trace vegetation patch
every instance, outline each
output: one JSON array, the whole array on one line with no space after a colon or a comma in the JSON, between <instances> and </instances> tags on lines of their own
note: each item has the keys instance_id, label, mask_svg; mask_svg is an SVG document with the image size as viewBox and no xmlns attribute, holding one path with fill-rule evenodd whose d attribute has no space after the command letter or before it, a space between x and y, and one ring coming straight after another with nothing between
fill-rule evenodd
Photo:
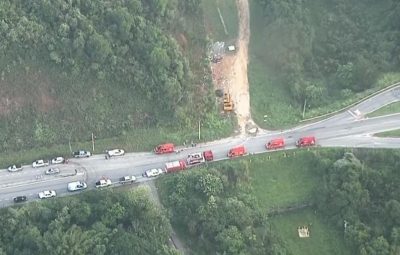
<instances>
[{"instance_id":1,"label":"vegetation patch","mask_svg":"<svg viewBox=\"0 0 400 255\"><path fill-rule=\"evenodd\" d=\"M379 109L366 115L366 117L374 117L386 115L395 113L399 113L400 111L400 102L394 102Z\"/></svg>"},{"instance_id":2,"label":"vegetation patch","mask_svg":"<svg viewBox=\"0 0 400 255\"><path fill-rule=\"evenodd\" d=\"M118 192L110 190L104 191L89 191L79 195L48 201L32 202L23 206L5 208L0 210L0 225L2 230L0 234L0 254L47 254L51 255L68 254L74 255L87 254L99 255L106 254L158 254L173 255L178 253L175 249L168 246L169 242L170 226L164 212L151 202L146 189L139 188L132 191Z\"/></svg>"},{"instance_id":3,"label":"vegetation patch","mask_svg":"<svg viewBox=\"0 0 400 255\"><path fill-rule=\"evenodd\" d=\"M165 176L157 180L157 184L161 201L170 212L172 223L186 239L188 246L192 248L192 254L225 254L229 255L244 254L285 254L285 249L272 233L266 213L262 211L254 197L249 191L248 180L248 165L244 162L231 164L227 163L214 165L210 170L200 168L175 174Z\"/></svg>"},{"instance_id":4,"label":"vegetation patch","mask_svg":"<svg viewBox=\"0 0 400 255\"><path fill-rule=\"evenodd\" d=\"M315 194L320 184L321 177L324 173L324 164L330 164L343 153L342 149L316 149L311 151L305 150L287 151L286 157L282 152L270 153L266 155L260 155L253 158L247 162L251 179L252 189L253 193L259 202L261 207L269 213L273 232L283 241L286 249L292 254L352 254L349 247L345 244L340 231L321 214L314 209L313 205L315 202ZM299 238L297 228L303 226L308 226L311 234L309 238Z\"/></svg>"},{"instance_id":5,"label":"vegetation patch","mask_svg":"<svg viewBox=\"0 0 400 255\"><path fill-rule=\"evenodd\" d=\"M349 247L344 244L343 231L338 230L321 215L315 213L314 209L305 209L271 217L272 227L273 231L278 235L280 239L284 240L285 246L290 254L303 255L321 255L319 254L331 255L340 254L347 255L354 254L350 251ZM299 238L297 227L307 226L310 234L309 238Z\"/></svg>"},{"instance_id":6,"label":"vegetation patch","mask_svg":"<svg viewBox=\"0 0 400 255\"><path fill-rule=\"evenodd\" d=\"M314 168L315 160L314 151L300 150L292 151L288 151L286 155L282 152L270 153L254 157L247 161L248 166L250 170L250 175L254 194L259 201L262 207L268 211L272 211L285 208L286 206L299 205L310 202L313 196L313 192L318 184L318 170Z\"/></svg>"},{"instance_id":7,"label":"vegetation patch","mask_svg":"<svg viewBox=\"0 0 400 255\"><path fill-rule=\"evenodd\" d=\"M202 0L202 7L204 14L204 20L206 28L206 31L213 41L221 41L230 42L236 39L238 32L238 25L239 21L238 19L236 1L212 0Z\"/></svg>"},{"instance_id":8,"label":"vegetation patch","mask_svg":"<svg viewBox=\"0 0 400 255\"><path fill-rule=\"evenodd\" d=\"M275 1L258 0L251 2L251 36L249 53L250 57L249 75L252 115L261 126L267 128L278 128L296 123L301 119L315 116L339 109L383 87L399 81L399 71L400 61L392 57L392 51L398 51L392 35L396 33L396 41L400 40L398 29L395 25L397 5L395 1L390 0L369 2L350 1L338 4L323 0L309 2ZM369 44L365 42L372 40L377 43Z\"/></svg>"},{"instance_id":9,"label":"vegetation patch","mask_svg":"<svg viewBox=\"0 0 400 255\"><path fill-rule=\"evenodd\" d=\"M355 249L355 254L396 254L400 252L400 224L398 217L400 210L399 193L400 195L398 164L400 157L398 150L389 150L385 149L375 150L360 149L343 155L332 164L327 164L324 171L323 179L316 194L316 203L318 211L323 215L339 229L343 229L346 242Z\"/></svg>"},{"instance_id":10,"label":"vegetation patch","mask_svg":"<svg viewBox=\"0 0 400 255\"><path fill-rule=\"evenodd\" d=\"M400 129L396 129L398 130L394 130L380 133L374 134L374 136L383 137L393 137L395 138L400 137Z\"/></svg>"}]
</instances>

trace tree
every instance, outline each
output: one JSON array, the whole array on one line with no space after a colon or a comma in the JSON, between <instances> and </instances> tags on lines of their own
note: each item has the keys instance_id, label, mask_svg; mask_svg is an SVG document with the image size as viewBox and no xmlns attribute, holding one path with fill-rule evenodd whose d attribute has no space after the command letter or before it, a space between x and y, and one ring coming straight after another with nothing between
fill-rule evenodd
<instances>
[{"instance_id":1,"label":"tree","mask_svg":"<svg viewBox=\"0 0 400 255\"><path fill-rule=\"evenodd\" d=\"M92 34L94 35L90 35L85 48L86 52L93 62L98 62L103 63L107 57L111 54L111 48L108 41L101 35L97 33Z\"/></svg>"},{"instance_id":2,"label":"tree","mask_svg":"<svg viewBox=\"0 0 400 255\"><path fill-rule=\"evenodd\" d=\"M229 226L221 232L216 236L216 238L218 245L218 250L220 250L223 254L232 255L242 254L243 250L244 250L245 246L242 235L236 226Z\"/></svg>"}]
</instances>

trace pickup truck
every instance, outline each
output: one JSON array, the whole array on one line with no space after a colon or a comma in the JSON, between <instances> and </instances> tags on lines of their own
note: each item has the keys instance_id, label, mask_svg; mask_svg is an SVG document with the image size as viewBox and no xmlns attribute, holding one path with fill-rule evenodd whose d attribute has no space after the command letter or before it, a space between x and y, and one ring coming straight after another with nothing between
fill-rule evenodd
<instances>
[{"instance_id":1,"label":"pickup truck","mask_svg":"<svg viewBox=\"0 0 400 255\"><path fill-rule=\"evenodd\" d=\"M37 160L32 163L32 167L35 168L40 167L49 166L49 161L46 161L42 159L38 160Z\"/></svg>"},{"instance_id":2,"label":"pickup truck","mask_svg":"<svg viewBox=\"0 0 400 255\"><path fill-rule=\"evenodd\" d=\"M128 183L132 183L136 181L136 177L134 176L123 176L125 177L121 177L119 180L119 183L122 184Z\"/></svg>"},{"instance_id":3,"label":"pickup truck","mask_svg":"<svg viewBox=\"0 0 400 255\"><path fill-rule=\"evenodd\" d=\"M21 170L23 169L21 164L16 164L8 166L7 170L10 172L22 171Z\"/></svg>"},{"instance_id":4,"label":"pickup truck","mask_svg":"<svg viewBox=\"0 0 400 255\"><path fill-rule=\"evenodd\" d=\"M91 156L91 152L83 150L79 150L79 151L74 152L73 155L74 158L80 158L89 157Z\"/></svg>"},{"instance_id":5,"label":"pickup truck","mask_svg":"<svg viewBox=\"0 0 400 255\"><path fill-rule=\"evenodd\" d=\"M98 181L95 184L96 188L100 188L107 187L112 185L112 181L109 179L102 179Z\"/></svg>"}]
</instances>

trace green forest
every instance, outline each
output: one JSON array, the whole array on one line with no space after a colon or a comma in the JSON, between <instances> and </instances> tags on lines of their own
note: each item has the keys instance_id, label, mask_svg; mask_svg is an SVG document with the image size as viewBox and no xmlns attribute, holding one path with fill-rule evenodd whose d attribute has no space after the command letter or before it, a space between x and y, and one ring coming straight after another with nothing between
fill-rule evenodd
<instances>
[{"instance_id":1,"label":"green forest","mask_svg":"<svg viewBox=\"0 0 400 255\"><path fill-rule=\"evenodd\" d=\"M2 41L0 48L1 97L0 104L0 151L6 151L65 143L70 135L75 140L86 141L93 131L101 138L121 135L132 130L161 127L190 127L196 124L199 118L204 118L205 126L209 115L215 113L211 86L205 53L206 37L202 29L200 1L154 0L126 0L52 1L44 0L27 2L6 0L0 2L0 34Z\"/></svg>"},{"instance_id":2,"label":"green forest","mask_svg":"<svg viewBox=\"0 0 400 255\"><path fill-rule=\"evenodd\" d=\"M397 0L375 0L351 1L337 0L333 1L323 0L312 1L302 0L293 1L285 0L258 0L253 6L252 10L255 17L252 21L252 38L250 44L250 51L251 57L249 78L255 88L251 98L256 99L260 97L258 101L252 105L253 110L262 110L264 114L275 115L276 120L271 125L275 127L278 123L287 122L293 122L301 116L302 108L306 101L308 112L314 111L318 115L317 108L323 108L323 113L331 111L342 101L350 101L358 93L371 89L372 91L390 85L398 78L378 86L385 74L398 74L400 70L400 37L399 16L400 6ZM281 108L296 110L296 115L290 114L285 121L280 120L285 118L276 113L280 111L278 96L282 96L284 104ZM269 105L265 102L265 97L273 100ZM275 96L268 95L275 92Z\"/></svg>"},{"instance_id":3,"label":"green forest","mask_svg":"<svg viewBox=\"0 0 400 255\"><path fill-rule=\"evenodd\" d=\"M178 255L175 249L169 247L170 224L164 213L150 199L146 189L139 188L132 191L117 192L113 191L92 191L76 196L47 201L33 202L21 207L5 208L0 210L0 254L9 255L13 254L18 255L59 255L64 254L75 255L94 254L92 255L111 254L125 255L129 254L168 255Z\"/></svg>"},{"instance_id":4,"label":"green forest","mask_svg":"<svg viewBox=\"0 0 400 255\"><path fill-rule=\"evenodd\" d=\"M338 228L343 230L345 239L357 254L364 255L368 254L375 255L392 255L400 253L400 223L399 219L400 211L400 184L399 165L400 155L398 151L388 150L358 150L353 153L344 153L341 158L335 160L321 159L319 166L324 175L319 188L316 192L316 207Z\"/></svg>"}]
</instances>

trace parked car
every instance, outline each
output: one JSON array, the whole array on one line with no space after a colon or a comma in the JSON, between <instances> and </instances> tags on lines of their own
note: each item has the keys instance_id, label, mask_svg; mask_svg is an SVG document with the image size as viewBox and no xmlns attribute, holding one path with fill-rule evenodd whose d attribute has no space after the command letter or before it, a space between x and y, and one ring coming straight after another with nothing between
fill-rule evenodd
<instances>
[{"instance_id":1,"label":"parked car","mask_svg":"<svg viewBox=\"0 0 400 255\"><path fill-rule=\"evenodd\" d=\"M48 190L40 192L39 193L38 195L40 199L45 199L53 197L56 197L56 192L53 190Z\"/></svg>"},{"instance_id":2,"label":"parked car","mask_svg":"<svg viewBox=\"0 0 400 255\"><path fill-rule=\"evenodd\" d=\"M159 175L164 173L164 171L160 168L156 169L152 169L145 171L145 174L144 172L143 176L151 178L149 177L155 177Z\"/></svg>"},{"instance_id":3,"label":"parked car","mask_svg":"<svg viewBox=\"0 0 400 255\"><path fill-rule=\"evenodd\" d=\"M98 181L95 184L96 188L98 188L107 187L112 185L112 181L109 179L102 179Z\"/></svg>"},{"instance_id":4,"label":"parked car","mask_svg":"<svg viewBox=\"0 0 400 255\"><path fill-rule=\"evenodd\" d=\"M77 191L82 190L87 188L87 184L85 182L81 181L77 181L69 183L68 183L67 187L68 191Z\"/></svg>"},{"instance_id":5,"label":"parked car","mask_svg":"<svg viewBox=\"0 0 400 255\"><path fill-rule=\"evenodd\" d=\"M108 157L119 156L123 156L125 153L126 152L122 149L112 149L114 150L109 150L106 152Z\"/></svg>"},{"instance_id":6,"label":"parked car","mask_svg":"<svg viewBox=\"0 0 400 255\"><path fill-rule=\"evenodd\" d=\"M80 158L89 157L91 156L91 152L90 151L80 150L73 153L73 155L74 158Z\"/></svg>"},{"instance_id":7,"label":"parked car","mask_svg":"<svg viewBox=\"0 0 400 255\"><path fill-rule=\"evenodd\" d=\"M61 164L65 162L65 159L62 157L55 157L57 158L53 158L51 161L51 164Z\"/></svg>"},{"instance_id":8,"label":"parked car","mask_svg":"<svg viewBox=\"0 0 400 255\"><path fill-rule=\"evenodd\" d=\"M8 166L7 170L10 172L14 172L21 171L23 169L21 164L17 164L15 165L16 164Z\"/></svg>"},{"instance_id":9,"label":"parked car","mask_svg":"<svg viewBox=\"0 0 400 255\"><path fill-rule=\"evenodd\" d=\"M132 183L136 181L136 177L134 176L126 176L122 177L119 179L119 183L123 184L128 183Z\"/></svg>"},{"instance_id":10,"label":"parked car","mask_svg":"<svg viewBox=\"0 0 400 255\"><path fill-rule=\"evenodd\" d=\"M49 165L49 161L46 161L42 159L38 160L37 160L32 163L32 167L34 168L47 166Z\"/></svg>"},{"instance_id":11,"label":"parked car","mask_svg":"<svg viewBox=\"0 0 400 255\"><path fill-rule=\"evenodd\" d=\"M27 197L25 196L16 196L18 197L14 197L13 199L15 203L25 202L27 199Z\"/></svg>"},{"instance_id":12,"label":"parked car","mask_svg":"<svg viewBox=\"0 0 400 255\"><path fill-rule=\"evenodd\" d=\"M48 175L58 174L60 172L59 168L48 168L50 169L46 170L45 174Z\"/></svg>"}]
</instances>

